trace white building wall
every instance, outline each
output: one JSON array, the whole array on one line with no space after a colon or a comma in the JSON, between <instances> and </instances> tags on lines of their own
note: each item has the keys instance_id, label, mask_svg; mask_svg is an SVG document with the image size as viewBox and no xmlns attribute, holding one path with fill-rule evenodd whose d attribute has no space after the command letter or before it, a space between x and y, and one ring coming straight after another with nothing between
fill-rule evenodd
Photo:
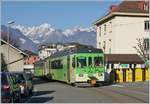
<instances>
[{"instance_id":1,"label":"white building wall","mask_svg":"<svg viewBox=\"0 0 150 104\"><path fill-rule=\"evenodd\" d=\"M124 54L128 53L129 54L136 54L137 52L134 47L137 46L137 40L135 39L144 38L148 38L149 36L149 31L145 31L144 28L144 22L145 20L149 20L149 18L143 17L116 17L116 24L114 28L115 28L115 46L116 46L114 54L115 53L119 53Z\"/></svg>"},{"instance_id":2,"label":"white building wall","mask_svg":"<svg viewBox=\"0 0 150 104\"><path fill-rule=\"evenodd\" d=\"M7 66L9 67L7 67L9 71L23 71L24 60L22 58L23 58L23 55L19 53L16 49L9 47L9 61L8 58L8 45L4 44L6 45L1 45L1 52L4 56L4 61L5 59L6 64L13 62L20 59L21 59L23 60L21 60L16 62L9 65Z\"/></svg>"},{"instance_id":3,"label":"white building wall","mask_svg":"<svg viewBox=\"0 0 150 104\"><path fill-rule=\"evenodd\" d=\"M149 31L145 31L144 28L144 21L150 19L147 17L121 17L117 16L113 18L102 24L98 26L97 27L97 48L99 48L103 49L104 44L104 40L106 42L106 46L105 53L110 54L136 54L137 52L133 47L137 45L137 40L135 39L140 38L149 37ZM106 33L104 30L104 25L106 25ZM101 27L101 34L99 37L100 32L99 27ZM101 43L101 45L98 44Z\"/></svg>"},{"instance_id":4,"label":"white building wall","mask_svg":"<svg viewBox=\"0 0 150 104\"><path fill-rule=\"evenodd\" d=\"M39 54L39 58L42 59L49 57L49 56L55 52L56 52L56 49L49 48L45 48L41 50L40 50L38 54Z\"/></svg>"},{"instance_id":5,"label":"white building wall","mask_svg":"<svg viewBox=\"0 0 150 104\"><path fill-rule=\"evenodd\" d=\"M111 48L115 46L114 40L115 36L113 26L115 23L115 19L113 18L108 21L98 26L97 27L97 48L99 48L103 49L104 43L105 40L106 48L105 49L105 53L112 53L114 49L115 48ZM105 24L106 26L106 32L105 29ZM101 32L99 28L101 27ZM101 45L99 45L100 42ZM99 35L100 34L102 35Z\"/></svg>"}]
</instances>

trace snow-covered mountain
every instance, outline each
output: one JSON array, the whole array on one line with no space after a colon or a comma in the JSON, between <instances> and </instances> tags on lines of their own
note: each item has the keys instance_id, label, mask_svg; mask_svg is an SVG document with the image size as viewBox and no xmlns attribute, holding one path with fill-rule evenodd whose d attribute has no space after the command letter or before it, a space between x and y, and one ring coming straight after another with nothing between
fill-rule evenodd
<instances>
[{"instance_id":1,"label":"snow-covered mountain","mask_svg":"<svg viewBox=\"0 0 150 104\"><path fill-rule=\"evenodd\" d=\"M43 23L45 24L42 24L38 26L29 27L19 26L21 25L15 26L15 28L20 30L23 34L32 40L33 42L38 43L54 43L61 42L59 43L73 42L77 42L83 44L96 46L96 33L94 28L90 27L91 28L75 27L71 29L67 29L63 31L59 29L54 28L53 26L47 23Z\"/></svg>"},{"instance_id":2,"label":"snow-covered mountain","mask_svg":"<svg viewBox=\"0 0 150 104\"><path fill-rule=\"evenodd\" d=\"M29 50L33 52L37 53L37 51L38 49L36 44L30 39L22 33L19 29L9 28L10 39L12 41L13 39L13 43L15 43L18 47L19 48L22 50ZM3 25L1 25L1 35L3 36L0 36L4 39L5 38L6 39L7 38L8 28L9 27L7 27ZM12 44L11 41L10 43Z\"/></svg>"}]
</instances>

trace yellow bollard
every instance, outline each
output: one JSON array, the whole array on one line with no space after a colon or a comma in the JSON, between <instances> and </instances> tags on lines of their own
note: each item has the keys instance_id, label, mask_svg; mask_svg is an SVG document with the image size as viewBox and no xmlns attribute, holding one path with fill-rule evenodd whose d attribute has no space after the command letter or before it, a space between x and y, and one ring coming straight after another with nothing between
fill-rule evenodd
<instances>
[{"instance_id":1,"label":"yellow bollard","mask_svg":"<svg viewBox=\"0 0 150 104\"><path fill-rule=\"evenodd\" d=\"M139 81L143 81L142 74L142 69L138 68L136 69L135 70L135 82Z\"/></svg>"},{"instance_id":2,"label":"yellow bollard","mask_svg":"<svg viewBox=\"0 0 150 104\"><path fill-rule=\"evenodd\" d=\"M116 72L116 82L122 83L123 81L123 73L122 69L117 69Z\"/></svg>"},{"instance_id":3,"label":"yellow bollard","mask_svg":"<svg viewBox=\"0 0 150 104\"><path fill-rule=\"evenodd\" d=\"M149 81L149 69L147 67L145 70L145 80L148 81Z\"/></svg>"},{"instance_id":4,"label":"yellow bollard","mask_svg":"<svg viewBox=\"0 0 150 104\"><path fill-rule=\"evenodd\" d=\"M126 70L126 82L132 82L132 70L130 68Z\"/></svg>"}]
</instances>

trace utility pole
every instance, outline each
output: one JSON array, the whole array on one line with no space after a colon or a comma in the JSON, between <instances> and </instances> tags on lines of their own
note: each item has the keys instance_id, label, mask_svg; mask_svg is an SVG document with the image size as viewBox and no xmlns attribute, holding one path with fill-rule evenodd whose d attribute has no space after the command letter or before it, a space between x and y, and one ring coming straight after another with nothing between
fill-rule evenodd
<instances>
[{"instance_id":1,"label":"utility pole","mask_svg":"<svg viewBox=\"0 0 150 104\"><path fill-rule=\"evenodd\" d=\"M8 22L8 26L7 39L8 51L7 66L8 70L9 68L9 46L10 42L9 44L10 38L10 28L12 23L13 25L14 21L10 21Z\"/></svg>"}]
</instances>

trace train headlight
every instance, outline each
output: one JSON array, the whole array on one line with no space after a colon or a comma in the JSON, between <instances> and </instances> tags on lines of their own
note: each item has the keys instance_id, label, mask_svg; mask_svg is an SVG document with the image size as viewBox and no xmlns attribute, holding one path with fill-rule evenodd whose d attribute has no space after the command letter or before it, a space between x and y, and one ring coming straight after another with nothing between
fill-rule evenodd
<instances>
[{"instance_id":1,"label":"train headlight","mask_svg":"<svg viewBox=\"0 0 150 104\"><path fill-rule=\"evenodd\" d=\"M99 78L100 77L104 75L102 73L98 73Z\"/></svg>"},{"instance_id":2,"label":"train headlight","mask_svg":"<svg viewBox=\"0 0 150 104\"><path fill-rule=\"evenodd\" d=\"M83 77L83 74L79 74L79 77Z\"/></svg>"}]
</instances>

